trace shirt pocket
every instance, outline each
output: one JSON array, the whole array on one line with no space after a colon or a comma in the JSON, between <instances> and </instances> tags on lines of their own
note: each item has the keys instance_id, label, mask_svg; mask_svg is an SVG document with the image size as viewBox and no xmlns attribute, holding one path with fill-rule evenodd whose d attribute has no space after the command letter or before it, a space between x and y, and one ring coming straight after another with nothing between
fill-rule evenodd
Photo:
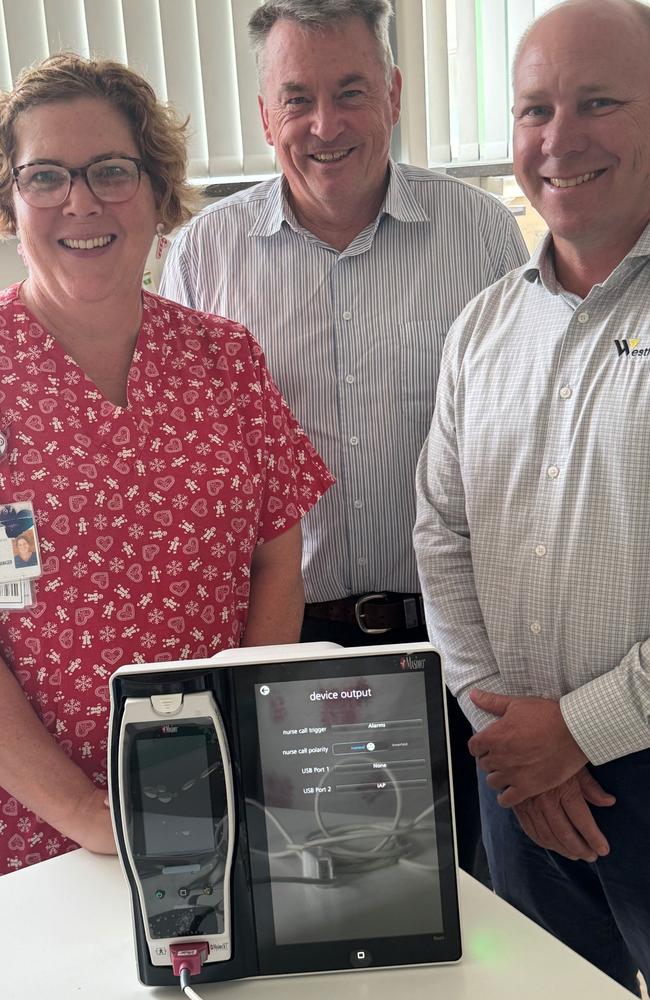
<instances>
[{"instance_id":1,"label":"shirt pocket","mask_svg":"<svg viewBox=\"0 0 650 1000\"><path fill-rule=\"evenodd\" d=\"M428 433L433 413L441 356L447 329L434 320L398 324L400 358L402 410L405 417L418 430L422 442Z\"/></svg>"}]
</instances>

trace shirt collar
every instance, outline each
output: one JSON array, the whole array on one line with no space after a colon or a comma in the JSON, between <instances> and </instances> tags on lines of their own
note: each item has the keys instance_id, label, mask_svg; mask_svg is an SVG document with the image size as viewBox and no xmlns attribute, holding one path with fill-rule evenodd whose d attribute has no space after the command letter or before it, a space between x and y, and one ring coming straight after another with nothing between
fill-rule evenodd
<instances>
[{"instance_id":1,"label":"shirt collar","mask_svg":"<svg viewBox=\"0 0 650 1000\"><path fill-rule=\"evenodd\" d=\"M285 211L289 208L284 193L285 180L283 175L279 175L271 184L266 198L262 203L262 210L248 232L248 236L257 236L268 237L279 231L284 221L288 221Z\"/></svg>"},{"instance_id":2,"label":"shirt collar","mask_svg":"<svg viewBox=\"0 0 650 1000\"><path fill-rule=\"evenodd\" d=\"M633 258L637 258L645 256L650 256L650 224L648 224L639 238L637 242L628 254L626 259Z\"/></svg>"},{"instance_id":3,"label":"shirt collar","mask_svg":"<svg viewBox=\"0 0 650 1000\"><path fill-rule=\"evenodd\" d=\"M384 202L380 214L384 213L392 216L399 221L406 222L429 222L431 218L415 197L403 170L396 165L393 160L389 158L389 182Z\"/></svg>"},{"instance_id":4,"label":"shirt collar","mask_svg":"<svg viewBox=\"0 0 650 1000\"><path fill-rule=\"evenodd\" d=\"M532 284L539 279L546 289L555 295L561 292L561 287L557 281L552 254L552 236L549 230L541 242L532 254L529 262L523 270L523 277ZM637 259L650 256L650 224L648 224L636 243L620 263L615 270Z\"/></svg>"},{"instance_id":5,"label":"shirt collar","mask_svg":"<svg viewBox=\"0 0 650 1000\"><path fill-rule=\"evenodd\" d=\"M545 288L556 295L560 289L556 278L552 255L552 235L548 230L544 237L531 256L529 263L524 267L523 276L531 284L539 279Z\"/></svg>"},{"instance_id":6,"label":"shirt collar","mask_svg":"<svg viewBox=\"0 0 650 1000\"><path fill-rule=\"evenodd\" d=\"M271 236L278 232L285 221L293 230L301 228L290 205L288 195L288 185L284 175L279 175L272 184L269 190L261 212L249 230L248 236ZM416 199L405 176L392 159L389 159L389 182L384 201L379 213L377 222L383 214L388 214L401 222L427 222L431 220L428 214Z\"/></svg>"}]
</instances>

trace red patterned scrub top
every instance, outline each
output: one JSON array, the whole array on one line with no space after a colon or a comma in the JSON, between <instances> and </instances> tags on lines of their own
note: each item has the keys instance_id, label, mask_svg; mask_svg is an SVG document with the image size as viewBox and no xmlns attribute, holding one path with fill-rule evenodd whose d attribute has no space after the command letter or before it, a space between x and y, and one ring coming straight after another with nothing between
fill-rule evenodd
<instances>
[{"instance_id":1,"label":"red patterned scrub top","mask_svg":"<svg viewBox=\"0 0 650 1000\"><path fill-rule=\"evenodd\" d=\"M256 542L271 540L300 520L334 481L268 375L261 349L245 328L227 320L192 310L143 292L144 316L128 379L128 408L112 405L18 300L19 285L0 293L0 429L10 444L0 462L0 503L33 501L44 573L35 583L35 605L27 610L0 613L0 652L49 732L98 787L105 787L110 674L123 663L199 658L239 645L247 618L250 561ZM77 847L0 788L0 873L18 869Z\"/></svg>"}]
</instances>

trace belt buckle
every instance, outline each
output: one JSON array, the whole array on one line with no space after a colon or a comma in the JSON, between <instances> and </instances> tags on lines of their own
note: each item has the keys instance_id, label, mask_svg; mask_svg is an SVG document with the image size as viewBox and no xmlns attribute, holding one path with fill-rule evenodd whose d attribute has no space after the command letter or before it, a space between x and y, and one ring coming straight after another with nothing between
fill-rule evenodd
<instances>
[{"instance_id":1,"label":"belt buckle","mask_svg":"<svg viewBox=\"0 0 650 1000\"><path fill-rule=\"evenodd\" d=\"M365 604L373 600L381 600L386 597L386 593L374 593L361 596L355 603L355 616L358 627L366 634L383 634L389 632L390 628L371 628L366 626L362 620L363 614L362 610Z\"/></svg>"}]
</instances>

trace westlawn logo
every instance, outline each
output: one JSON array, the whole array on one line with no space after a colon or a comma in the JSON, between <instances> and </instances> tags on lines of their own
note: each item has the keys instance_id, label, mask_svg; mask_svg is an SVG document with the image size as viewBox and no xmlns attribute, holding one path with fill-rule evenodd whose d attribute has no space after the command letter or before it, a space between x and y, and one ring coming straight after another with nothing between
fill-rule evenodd
<instances>
[{"instance_id":1,"label":"westlawn logo","mask_svg":"<svg viewBox=\"0 0 650 1000\"><path fill-rule=\"evenodd\" d=\"M646 357L650 355L650 347L645 348L639 348L640 339L620 340L615 339L614 341L618 354L619 358L623 356Z\"/></svg>"}]
</instances>

